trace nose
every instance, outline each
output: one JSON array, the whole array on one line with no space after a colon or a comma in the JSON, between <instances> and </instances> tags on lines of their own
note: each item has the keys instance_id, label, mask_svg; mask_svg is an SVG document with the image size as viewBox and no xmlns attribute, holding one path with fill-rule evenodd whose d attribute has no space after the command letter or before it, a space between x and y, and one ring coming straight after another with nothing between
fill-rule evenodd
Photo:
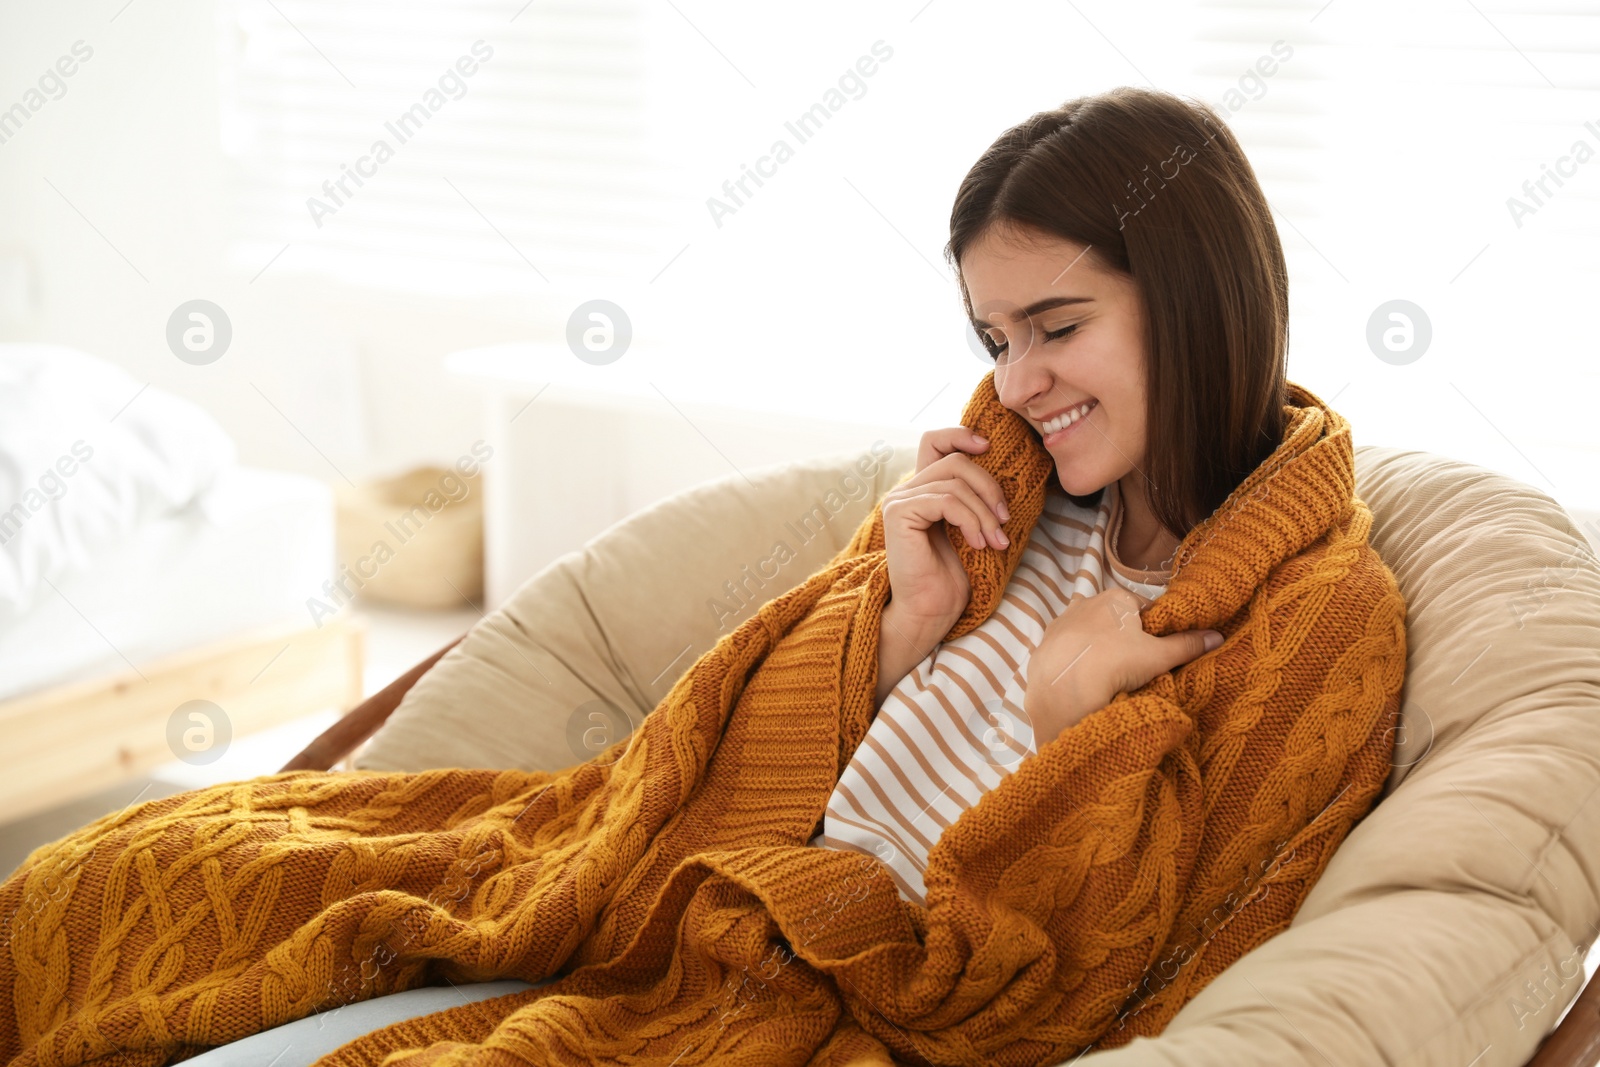
<instances>
[{"instance_id":1,"label":"nose","mask_svg":"<svg viewBox=\"0 0 1600 1067\"><path fill-rule=\"evenodd\" d=\"M997 394L1002 403L1007 407L1020 412L1027 407L1032 399L1054 387L1052 374L1037 355L1027 351L1026 346L1021 354L1013 356L1009 347L995 368L994 377Z\"/></svg>"}]
</instances>

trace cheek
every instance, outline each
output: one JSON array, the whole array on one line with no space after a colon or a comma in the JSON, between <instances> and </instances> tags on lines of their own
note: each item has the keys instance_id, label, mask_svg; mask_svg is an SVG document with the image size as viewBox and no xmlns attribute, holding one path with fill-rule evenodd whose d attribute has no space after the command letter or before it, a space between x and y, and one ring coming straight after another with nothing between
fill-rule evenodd
<instances>
[{"instance_id":1,"label":"cheek","mask_svg":"<svg viewBox=\"0 0 1600 1067\"><path fill-rule=\"evenodd\" d=\"M1083 390L1099 398L1107 419L1123 429L1141 433L1145 414L1145 390L1141 375L1142 369L1138 364L1129 362L1120 351L1099 350L1081 362L1079 377Z\"/></svg>"},{"instance_id":2,"label":"cheek","mask_svg":"<svg viewBox=\"0 0 1600 1067\"><path fill-rule=\"evenodd\" d=\"M1140 401L1133 414L1129 414L1125 411L1119 418L1113 421L1108 432L1118 442L1122 452L1132 459L1135 463L1142 464L1145 459L1147 433L1142 401Z\"/></svg>"}]
</instances>

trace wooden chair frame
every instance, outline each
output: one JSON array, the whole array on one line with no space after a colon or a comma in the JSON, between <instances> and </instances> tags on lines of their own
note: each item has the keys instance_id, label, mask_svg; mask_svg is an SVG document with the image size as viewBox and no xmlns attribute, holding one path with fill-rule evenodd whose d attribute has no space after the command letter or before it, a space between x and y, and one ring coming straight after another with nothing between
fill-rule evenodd
<instances>
[{"instance_id":1,"label":"wooden chair frame","mask_svg":"<svg viewBox=\"0 0 1600 1067\"><path fill-rule=\"evenodd\" d=\"M329 770L350 755L379 729L417 680L463 639L463 635L415 665L384 688L358 705L315 739L283 767L282 771L305 770ZM1542 1042L1525 1067L1593 1067L1600 1062L1600 981L1587 982L1560 1023Z\"/></svg>"}]
</instances>

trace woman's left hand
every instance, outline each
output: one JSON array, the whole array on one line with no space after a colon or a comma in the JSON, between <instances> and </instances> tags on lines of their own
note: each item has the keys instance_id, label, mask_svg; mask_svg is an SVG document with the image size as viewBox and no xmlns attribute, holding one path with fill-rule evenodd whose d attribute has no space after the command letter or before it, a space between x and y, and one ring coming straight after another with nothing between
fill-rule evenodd
<instances>
[{"instance_id":1,"label":"woman's left hand","mask_svg":"<svg viewBox=\"0 0 1600 1067\"><path fill-rule=\"evenodd\" d=\"M1117 693L1139 689L1157 675L1192 661L1221 644L1224 636L1213 630L1193 630L1160 637L1145 633L1138 613L1151 602L1117 585L1094 596L1074 598L1048 626L1028 665L1024 709L1033 728L1036 748L1056 738L1061 732L1112 701Z\"/></svg>"}]
</instances>

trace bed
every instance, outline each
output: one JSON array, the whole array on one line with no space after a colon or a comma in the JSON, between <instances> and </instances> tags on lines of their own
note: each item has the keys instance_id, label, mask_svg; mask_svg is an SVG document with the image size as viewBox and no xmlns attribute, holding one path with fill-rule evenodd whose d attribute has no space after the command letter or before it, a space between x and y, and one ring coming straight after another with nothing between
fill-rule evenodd
<instances>
[{"instance_id":1,"label":"bed","mask_svg":"<svg viewBox=\"0 0 1600 1067\"><path fill-rule=\"evenodd\" d=\"M225 431L195 406L136 381L87 353L51 345L0 345L0 633L0 726L8 740L0 760L0 808L13 820L108 787L178 757L201 763L226 740L321 710L352 707L361 697L364 628L346 615L314 624L304 604L334 572L334 498L328 486L310 477L241 465ZM184 733L194 722L177 710L195 700L221 708L201 735Z\"/></svg>"}]
</instances>

